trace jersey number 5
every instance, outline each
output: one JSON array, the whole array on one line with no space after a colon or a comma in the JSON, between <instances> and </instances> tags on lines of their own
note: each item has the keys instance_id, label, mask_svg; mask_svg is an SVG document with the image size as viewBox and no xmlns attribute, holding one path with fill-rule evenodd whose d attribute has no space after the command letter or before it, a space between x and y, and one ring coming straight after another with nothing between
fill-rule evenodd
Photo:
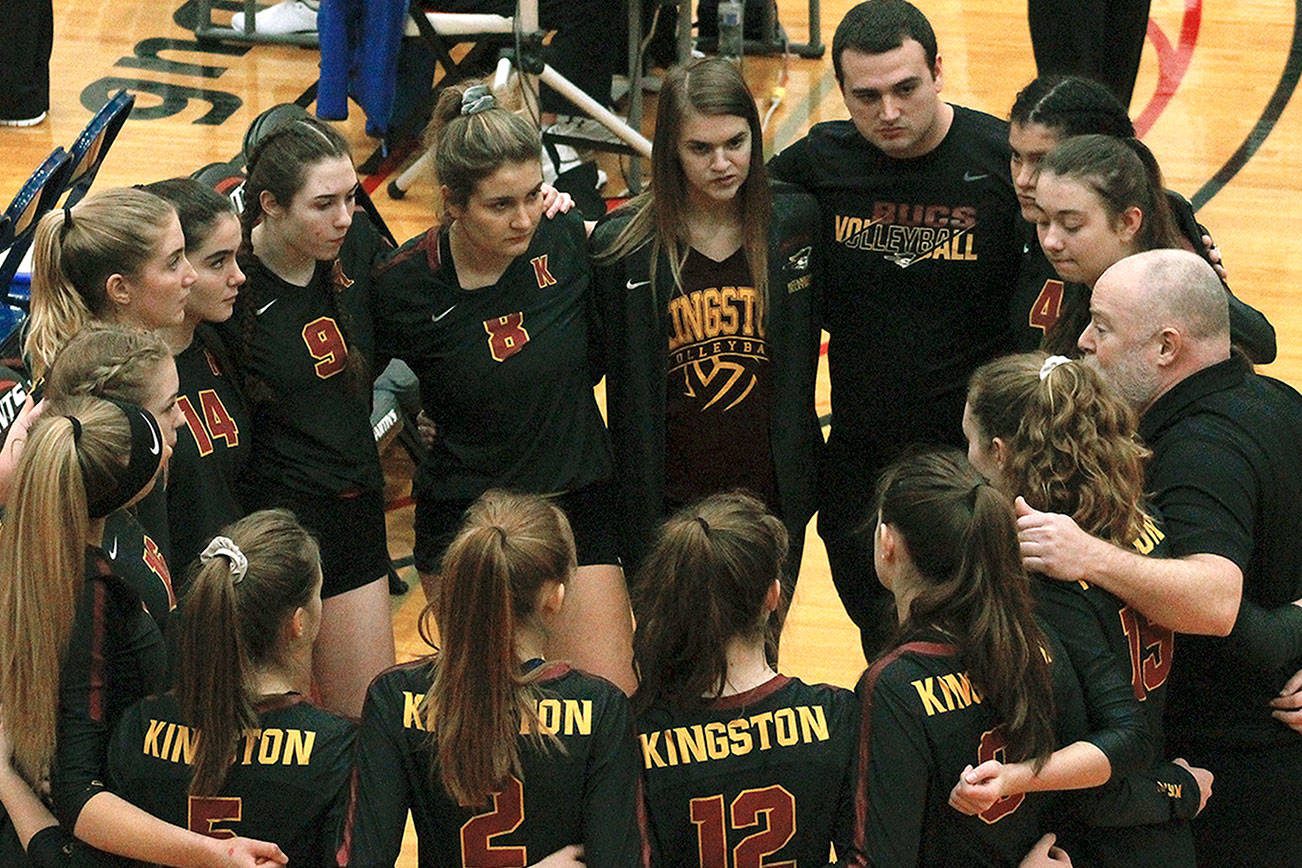
<instances>
[{"instance_id":1,"label":"jersey number 5","mask_svg":"<svg viewBox=\"0 0 1302 868\"><path fill-rule=\"evenodd\" d=\"M217 839L227 839L237 837L233 830L214 828L215 824L221 822L239 822L242 817L242 799L238 797L208 797L190 796L188 800L188 811L187 826L190 831Z\"/></svg>"},{"instance_id":2,"label":"jersey number 5","mask_svg":"<svg viewBox=\"0 0 1302 868\"><path fill-rule=\"evenodd\" d=\"M497 846L490 843L491 839L499 835L510 833L520 826L524 817L523 792L521 782L511 775L502 790L493 795L493 810L473 817L460 828L461 854L461 864L478 868L526 868L528 863L526 849L522 846Z\"/></svg>"},{"instance_id":3,"label":"jersey number 5","mask_svg":"<svg viewBox=\"0 0 1302 868\"><path fill-rule=\"evenodd\" d=\"M779 785L742 791L731 803L729 816L725 817L723 795L693 798L690 803L690 817L697 828L700 868L794 868L795 861L765 863L763 858L782 849L793 837L795 830L795 799L791 793ZM764 828L747 835L732 850L732 858L728 860L727 829L741 830L760 825L761 815L764 815Z\"/></svg>"},{"instance_id":4,"label":"jersey number 5","mask_svg":"<svg viewBox=\"0 0 1302 868\"><path fill-rule=\"evenodd\" d=\"M978 758L980 763L994 760L1005 763L1005 739L1002 726L983 732L978 750ZM1016 811L1025 799L1025 793L1001 797L990 807L978 815L984 822L991 824Z\"/></svg>"},{"instance_id":5,"label":"jersey number 5","mask_svg":"<svg viewBox=\"0 0 1302 868\"><path fill-rule=\"evenodd\" d=\"M504 316L492 318L483 322L484 328L488 335L488 341L491 355L494 360L502 362L520 351L531 338L523 325L523 312L518 312Z\"/></svg>"},{"instance_id":6,"label":"jersey number 5","mask_svg":"<svg viewBox=\"0 0 1302 868\"><path fill-rule=\"evenodd\" d=\"M317 360L314 368L318 377L326 380L345 368L347 359L347 348L337 323L330 317L320 317L303 326L302 337L312 357Z\"/></svg>"}]
</instances>

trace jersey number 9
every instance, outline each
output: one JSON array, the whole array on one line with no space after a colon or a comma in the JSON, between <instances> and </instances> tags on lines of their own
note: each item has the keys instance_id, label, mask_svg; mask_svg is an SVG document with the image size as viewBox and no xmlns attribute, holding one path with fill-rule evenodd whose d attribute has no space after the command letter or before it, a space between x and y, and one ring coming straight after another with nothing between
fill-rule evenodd
<instances>
[{"instance_id":1,"label":"jersey number 9","mask_svg":"<svg viewBox=\"0 0 1302 868\"><path fill-rule=\"evenodd\" d=\"M320 317L303 326L302 337L312 358L316 359L315 372L322 379L327 379L345 368L347 359L347 348L336 321L328 317Z\"/></svg>"}]
</instances>

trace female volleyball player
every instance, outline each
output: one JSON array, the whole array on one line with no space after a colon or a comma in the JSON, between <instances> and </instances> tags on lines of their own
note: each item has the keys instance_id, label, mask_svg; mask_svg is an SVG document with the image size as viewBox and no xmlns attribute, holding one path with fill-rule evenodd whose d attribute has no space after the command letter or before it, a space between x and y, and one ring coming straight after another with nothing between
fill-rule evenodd
<instances>
[{"instance_id":1,"label":"female volleyball player","mask_svg":"<svg viewBox=\"0 0 1302 868\"><path fill-rule=\"evenodd\" d=\"M637 819L638 762L628 701L616 686L545 658L547 636L563 606L576 565L574 541L565 515L551 501L535 496L492 491L479 498L444 554L436 597L426 609L440 628L437 653L386 672L369 689L358 739L352 818L341 854L351 866L392 865L399 852L409 810L418 835L420 866L525 865L543 855L581 844L588 868L641 866L646 858Z\"/></svg>"},{"instance_id":2,"label":"female volleyball player","mask_svg":"<svg viewBox=\"0 0 1302 868\"><path fill-rule=\"evenodd\" d=\"M330 126L307 117L293 117L264 132L248 158L241 267L247 277L229 324L236 364L251 409L251 450L240 488L240 504L249 509L280 507L292 510L322 545L323 615L314 658L315 679L325 708L356 716L370 680L394 660L387 580L388 563L383 508L383 479L369 419L371 375L370 271L383 242L366 217L353 215L357 179L346 143Z\"/></svg>"},{"instance_id":3,"label":"female volleyball player","mask_svg":"<svg viewBox=\"0 0 1302 868\"><path fill-rule=\"evenodd\" d=\"M1141 242L1161 246L1179 246L1198 251L1219 267L1219 253L1194 217L1192 206L1179 194L1163 189L1156 161L1144 146L1134 139L1135 131L1125 109L1108 90L1096 82L1078 77L1045 76L1034 80L1018 94L1010 114L1011 172L1024 219L1034 226L1044 214L1036 203L1037 179L1046 155L1069 137L1090 134L1108 135L1125 141L1140 159L1146 178L1129 165L1106 183L1115 186L1114 201L1107 207L1110 223L1117 225L1128 207L1142 207L1141 213L1149 215L1147 230L1137 234ZM1078 274L1060 275L1045 254L1034 232L1028 232L1026 248L1011 308L1016 345L1027 351L1043 346L1052 352L1075 355L1075 341L1088 320L1089 283L1082 282ZM1232 328L1236 342L1252 360L1265 364L1275 358L1275 332L1265 317L1230 294ZM1138 246L1132 252L1151 248ZM1169 205L1169 219L1163 212Z\"/></svg>"},{"instance_id":4,"label":"female volleyball player","mask_svg":"<svg viewBox=\"0 0 1302 868\"><path fill-rule=\"evenodd\" d=\"M1036 841L1046 801L1038 790L1088 787L1108 781L1112 771L1108 754L1093 740L1078 740L1085 728L1085 715L1075 675L1062 659L1066 653L1035 622L1027 577L1021 568L1012 504L956 453L936 452L901 458L884 472L878 487L878 512L871 527L877 576L895 597L900 625L889 650L869 667L856 688L862 703L863 731L858 786L867 821L856 829L855 847L865 849L869 864L897 865L1006 864L1021 858ZM1016 760L1015 772L991 778L987 760Z\"/></svg>"},{"instance_id":5,"label":"female volleyball player","mask_svg":"<svg viewBox=\"0 0 1302 868\"><path fill-rule=\"evenodd\" d=\"M741 487L756 493L784 523L792 544L786 569L788 601L798 571L806 524L814 509L816 465L822 442L813 402L819 343L814 249L819 215L813 197L787 184L770 185L764 168L762 132L755 102L736 66L715 57L672 70L665 78L659 101L651 189L595 229L597 306L603 334L608 413L619 486L625 560L632 567L640 561L665 515L706 495Z\"/></svg>"},{"instance_id":6,"label":"female volleyball player","mask_svg":"<svg viewBox=\"0 0 1302 868\"><path fill-rule=\"evenodd\" d=\"M429 599L437 598L438 561L471 503L489 488L500 487L554 496L574 528L579 566L552 638L551 655L613 680L630 693L633 689L630 610L615 537L618 512L610 490L611 458L601 417L593 396L588 311L591 275L584 224L575 213L544 220L538 132L521 117L500 107L487 87L467 83L446 88L438 102L429 136L445 212L443 222L405 244L376 271L375 321L380 355L403 358L418 376L425 409L439 426L438 438L415 477L415 560Z\"/></svg>"},{"instance_id":7,"label":"female volleyball player","mask_svg":"<svg viewBox=\"0 0 1302 868\"><path fill-rule=\"evenodd\" d=\"M641 684L635 699L642 749L647 812L662 865L729 865L728 853L737 852L737 864L823 865L834 843L838 858L848 859L856 806L852 768L860 731L854 696L842 688L808 684L776 673L765 658L771 615L779 609L787 542L785 526L755 498L739 493L716 494L678 512L666 522L644 560L637 583L635 650Z\"/></svg>"},{"instance_id":8,"label":"female volleyball player","mask_svg":"<svg viewBox=\"0 0 1302 868\"><path fill-rule=\"evenodd\" d=\"M82 327L58 353L46 379L45 395L52 401L77 394L136 403L155 414L167 446L174 447L183 418L177 408L177 371L169 348L158 334L126 326L92 322ZM136 591L162 630L177 602L171 570L159 543L143 526L135 508L116 510L107 517L100 546L112 563L114 572Z\"/></svg>"},{"instance_id":9,"label":"female volleyball player","mask_svg":"<svg viewBox=\"0 0 1302 868\"><path fill-rule=\"evenodd\" d=\"M1097 536L1157 557L1163 538L1159 525L1144 512L1143 464L1149 453L1138 439L1136 414L1091 367L1056 356L1034 353L1006 357L983 365L971 377L964 423L970 461L990 482L1010 497L1021 496L1034 508L1066 513ZM1174 662L1175 634L1101 589L1076 583L1031 581L1039 612L1055 630L1079 675L1089 703L1120 667L1125 685L1141 705L1152 743L1161 744L1166 679ZM1165 762L1126 781L1136 794L1156 797L1151 805L1132 804L1126 825L1103 833L1083 832L1065 837L1067 849L1090 865L1194 865L1193 841L1187 822L1207 799L1211 773Z\"/></svg>"},{"instance_id":10,"label":"female volleyball player","mask_svg":"<svg viewBox=\"0 0 1302 868\"><path fill-rule=\"evenodd\" d=\"M250 454L252 428L248 407L236 378L229 346L212 325L229 320L244 277L236 258L241 238L240 223L229 199L204 184L185 177L150 184L145 188L171 203L178 212L186 244L186 255L198 275L187 298L183 322L163 329L163 334L174 354L180 386L178 406L186 421L186 431L180 433L169 466L167 501L171 555L179 577L219 529L246 514L237 495L237 482Z\"/></svg>"},{"instance_id":11,"label":"female volleyball player","mask_svg":"<svg viewBox=\"0 0 1302 868\"><path fill-rule=\"evenodd\" d=\"M137 593L115 575L99 545L106 516L140 499L151 489L170 453L155 416L137 405L81 396L54 400L35 424L20 458L0 537L0 635L4 635L5 653L0 656L0 716L13 741L13 765L31 786L49 778L51 801L63 827L91 846L132 858L174 865L253 865L258 858L284 860L277 847L250 840L220 841L157 821L105 790L106 756L111 731L127 706L160 687L165 652L161 635ZM29 840L46 854L71 859L77 851L53 826Z\"/></svg>"},{"instance_id":12,"label":"female volleyball player","mask_svg":"<svg viewBox=\"0 0 1302 868\"><path fill-rule=\"evenodd\" d=\"M229 526L204 549L194 571L179 630L180 655L176 692L149 698L125 711L109 751L110 785L115 793L163 820L219 837L236 835L278 842L292 865L319 866L333 860L335 836L343 818L352 760L354 726L309 704L312 648L321 619L321 574L317 543L287 510L257 511Z\"/></svg>"}]
</instances>

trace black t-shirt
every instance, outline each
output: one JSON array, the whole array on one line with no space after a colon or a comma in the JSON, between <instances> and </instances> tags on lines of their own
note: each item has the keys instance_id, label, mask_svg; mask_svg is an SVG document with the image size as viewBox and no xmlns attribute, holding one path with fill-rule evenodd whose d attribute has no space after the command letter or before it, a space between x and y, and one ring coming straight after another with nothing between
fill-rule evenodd
<instances>
[{"instance_id":1,"label":"black t-shirt","mask_svg":"<svg viewBox=\"0 0 1302 868\"><path fill-rule=\"evenodd\" d=\"M262 503L267 489L279 487L302 493L332 496L355 490L380 491L384 483L370 423L370 381L354 383L346 368L350 353L359 353L371 363L370 271L385 244L365 217L358 213L353 220L337 260L319 263L307 287L287 284L250 255L241 262L248 277L227 330L234 346L242 346L249 313L254 318L243 364L268 387L275 399L254 407L252 450L240 489L241 499L251 509Z\"/></svg>"},{"instance_id":2,"label":"black t-shirt","mask_svg":"<svg viewBox=\"0 0 1302 868\"><path fill-rule=\"evenodd\" d=\"M111 564L113 571L141 600L161 630L166 630L170 614L176 608L177 599L169 567L160 547L132 513L130 509L123 508L115 511L107 517L101 545Z\"/></svg>"},{"instance_id":3,"label":"black t-shirt","mask_svg":"<svg viewBox=\"0 0 1302 868\"><path fill-rule=\"evenodd\" d=\"M681 269L681 287L676 287L668 303L668 353L665 442L666 498L671 506L691 503L711 493L741 487L759 495L772 510L777 511L776 482L769 435L774 383L773 363L765 329L765 310L755 290L743 246L722 261L715 261L691 247Z\"/></svg>"},{"instance_id":4,"label":"black t-shirt","mask_svg":"<svg viewBox=\"0 0 1302 868\"><path fill-rule=\"evenodd\" d=\"M215 331L201 326L195 333L193 343L175 357L180 385L178 404L188 423L177 431L177 441L169 465L167 499L173 563L179 575L185 575L189 565L221 528L246 514L237 497L236 484L251 451L252 425L244 397L229 367L228 357Z\"/></svg>"},{"instance_id":5,"label":"black t-shirt","mask_svg":"<svg viewBox=\"0 0 1302 868\"><path fill-rule=\"evenodd\" d=\"M140 596L114 573L102 550L86 549L86 578L74 623L71 640L60 674L56 753L51 772L51 795L56 815L66 828L73 829L84 803L105 788L108 749L112 731L126 708L159 689L166 669L166 649L159 629L142 604Z\"/></svg>"},{"instance_id":6,"label":"black t-shirt","mask_svg":"<svg viewBox=\"0 0 1302 868\"><path fill-rule=\"evenodd\" d=\"M1178 662L1171 674L1166 721L1167 737L1173 753L1194 756L1212 749L1261 747L1293 743L1298 735L1271 717L1268 702L1302 665L1302 611L1288 604L1302 596L1302 474L1302 396L1282 382L1253 373L1245 360L1237 356L1189 376L1160 397L1140 420L1140 432L1155 453L1147 469L1147 485L1163 518L1173 558L1207 552L1233 561L1244 573L1242 604L1233 630L1227 638L1180 636Z\"/></svg>"},{"instance_id":7,"label":"black t-shirt","mask_svg":"<svg viewBox=\"0 0 1302 868\"><path fill-rule=\"evenodd\" d=\"M825 685L807 685L798 680L777 675L764 684L742 694L719 699L704 710L684 712L654 705L639 717L647 812L661 866L728 865L728 853L735 853L737 864L826 865L830 844L835 844L838 858L848 856L854 824L853 760L857 749L859 726L856 700L850 691ZM742 860L746 852L754 861Z\"/></svg>"},{"instance_id":8,"label":"black t-shirt","mask_svg":"<svg viewBox=\"0 0 1302 868\"><path fill-rule=\"evenodd\" d=\"M883 464L898 447L920 440L961 443L960 423L968 376L980 364L1009 350L1008 307L1022 247L1020 210L1010 180L1006 122L956 105L952 126L940 144L928 154L912 159L892 159L863 138L850 121L823 122L769 163L774 175L812 191L821 205L828 277L825 299L833 420L829 449L846 475L856 477Z\"/></svg>"},{"instance_id":9,"label":"black t-shirt","mask_svg":"<svg viewBox=\"0 0 1302 868\"><path fill-rule=\"evenodd\" d=\"M593 393L589 359L588 296L592 279L584 226L576 214L541 220L527 251L514 260L494 285L472 290L460 288L445 232L436 228L408 241L376 269L375 310L377 348L381 357L397 357L407 362L418 377L424 407L440 428L428 460L419 468L412 486L418 497L452 500L474 499L490 487L501 486L537 493L572 491L610 477L612 464L605 431Z\"/></svg>"},{"instance_id":10,"label":"black t-shirt","mask_svg":"<svg viewBox=\"0 0 1302 868\"><path fill-rule=\"evenodd\" d=\"M532 736L520 736L521 775L511 777L494 797L494 810L484 811L458 806L432 775L434 748L417 709L432 684L436 657L390 668L369 687L358 737L350 827L345 829L340 863L352 866L392 866L400 851L408 809L418 837L418 860L421 867L494 865L524 867L571 843L585 845L585 864L594 868L628 868L644 864L646 850L639 821L638 757L630 709L625 696L609 682L580 673L563 664L546 664L537 681L543 695L537 706L541 723L552 731L561 745L541 750Z\"/></svg>"},{"instance_id":11,"label":"black t-shirt","mask_svg":"<svg viewBox=\"0 0 1302 868\"><path fill-rule=\"evenodd\" d=\"M112 789L120 796L168 823L216 838L245 837L278 843L293 865L310 866L333 864L335 838L346 808L356 725L312 706L295 693L267 698L258 708L258 728L245 730L238 740L234 762L217 795L201 797L189 795L193 753L201 732L187 725L172 693L140 701L123 715L110 747L109 761Z\"/></svg>"},{"instance_id":12,"label":"black t-shirt","mask_svg":"<svg viewBox=\"0 0 1302 868\"><path fill-rule=\"evenodd\" d=\"M855 845L867 852L867 864L905 868L916 866L1016 866L1040 835L1040 816L1053 806L1055 794L1035 792L1002 798L979 816L962 815L947 804L948 796L966 766L994 759L1006 761L1002 726L971 681L957 647L926 634L887 653L865 672L855 690L862 704L862 741L857 774L857 800L864 822L856 831ZM1065 744L1081 736L1084 720L1079 684L1063 657L1064 653L1049 633L1059 742Z\"/></svg>"}]
</instances>

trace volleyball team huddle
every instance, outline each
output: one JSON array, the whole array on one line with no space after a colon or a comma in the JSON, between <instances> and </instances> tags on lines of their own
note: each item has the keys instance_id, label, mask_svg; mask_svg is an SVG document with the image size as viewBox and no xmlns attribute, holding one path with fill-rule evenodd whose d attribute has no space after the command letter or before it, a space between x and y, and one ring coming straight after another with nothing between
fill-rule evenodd
<instances>
[{"instance_id":1,"label":"volleyball team huddle","mask_svg":"<svg viewBox=\"0 0 1302 868\"><path fill-rule=\"evenodd\" d=\"M1295 559L1253 542L1290 526L1266 495L1243 494L1243 533L1212 517L1191 530L1201 476L1248 484L1215 460L1175 460L1165 433L1182 418L1143 365L1119 351L1139 284L1153 317L1170 308L1171 359L1224 335L1225 351L1203 366L1248 392L1232 412L1302 432L1302 397L1249 368L1274 359L1274 329L1229 291L1215 250L1105 87L1081 78L1039 77L1019 93L1009 121L941 101L942 62L926 18L904 0L867 0L839 24L832 56L851 120L821 123L765 165L756 104L735 65L713 58L669 71L659 96L651 189L593 225L541 180L538 131L481 84L445 89L429 133L444 212L433 227L394 250L356 205L357 178L345 140L305 113L262 124L247 160L244 209L189 178L102 192L44 218L37 234L26 360L35 388L0 455L0 742L4 864L393 865L411 814L422 865L492 866L1123 865L1289 864L1295 727L1300 727ZM394 667L382 473L369 419L373 378L394 358L412 368L434 432L415 479L415 561L428 602L420 625L431 654ZM779 641L814 511L836 585L870 662L855 689L805 683L777 672ZM1181 568L1220 570L1238 569L1203 608L1175 591ZM828 331L833 417L826 444L813 405L822 330ZM1296 439L1243 458L1255 468L1295 466ZM1106 578L1112 562L1175 577L1140 588ZM605 419L592 390L605 378Z\"/></svg>"}]
</instances>

